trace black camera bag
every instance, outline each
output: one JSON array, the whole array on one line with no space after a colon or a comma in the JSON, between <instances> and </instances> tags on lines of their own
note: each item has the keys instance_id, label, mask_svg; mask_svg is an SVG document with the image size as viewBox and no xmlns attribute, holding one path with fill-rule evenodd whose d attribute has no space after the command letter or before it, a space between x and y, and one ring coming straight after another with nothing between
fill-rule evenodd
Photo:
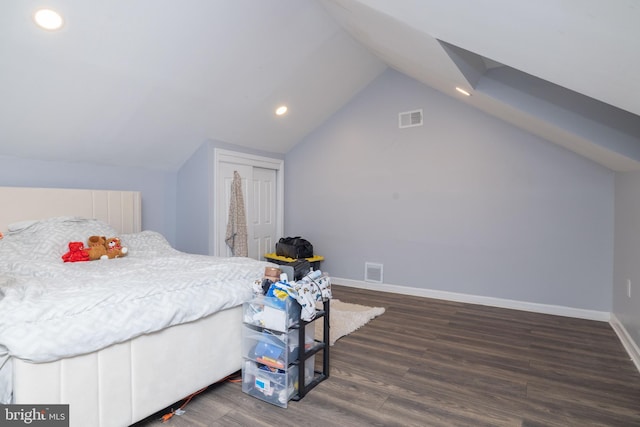
<instances>
[{"instance_id":1,"label":"black camera bag","mask_svg":"<svg viewBox=\"0 0 640 427\"><path fill-rule=\"evenodd\" d=\"M291 237L281 238L277 244L276 242L276 255L296 259L313 257L313 245L308 241L298 236L296 237Z\"/></svg>"}]
</instances>

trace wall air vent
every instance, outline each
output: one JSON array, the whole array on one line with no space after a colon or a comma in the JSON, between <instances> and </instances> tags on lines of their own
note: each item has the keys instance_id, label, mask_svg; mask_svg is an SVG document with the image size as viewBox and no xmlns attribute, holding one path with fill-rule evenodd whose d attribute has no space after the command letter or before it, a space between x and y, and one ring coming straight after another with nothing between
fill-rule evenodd
<instances>
[{"instance_id":1,"label":"wall air vent","mask_svg":"<svg viewBox=\"0 0 640 427\"><path fill-rule=\"evenodd\" d=\"M383 281L383 265L381 264L366 262L365 265L365 282L382 283Z\"/></svg>"},{"instance_id":2,"label":"wall air vent","mask_svg":"<svg viewBox=\"0 0 640 427\"><path fill-rule=\"evenodd\" d=\"M418 109L420 110L416 110L405 112L399 113L399 128L404 128L418 126L423 126L423 109Z\"/></svg>"}]
</instances>

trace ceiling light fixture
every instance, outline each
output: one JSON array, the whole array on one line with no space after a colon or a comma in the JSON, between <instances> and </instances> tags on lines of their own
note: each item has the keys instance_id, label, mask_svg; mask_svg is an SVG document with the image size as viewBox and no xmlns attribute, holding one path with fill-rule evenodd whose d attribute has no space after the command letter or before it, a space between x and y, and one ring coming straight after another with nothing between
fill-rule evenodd
<instances>
[{"instance_id":1,"label":"ceiling light fixture","mask_svg":"<svg viewBox=\"0 0 640 427\"><path fill-rule=\"evenodd\" d=\"M471 94L467 91L459 87L456 87L456 90L461 93L465 95L466 96L471 96Z\"/></svg>"},{"instance_id":2,"label":"ceiling light fixture","mask_svg":"<svg viewBox=\"0 0 640 427\"><path fill-rule=\"evenodd\" d=\"M284 104L276 109L275 113L280 116L285 114L287 111L288 109Z\"/></svg>"},{"instance_id":3,"label":"ceiling light fixture","mask_svg":"<svg viewBox=\"0 0 640 427\"><path fill-rule=\"evenodd\" d=\"M56 30L60 29L63 25L63 21L62 16L58 13L50 9L39 9L34 15L34 20L37 25L42 28L48 30Z\"/></svg>"}]
</instances>

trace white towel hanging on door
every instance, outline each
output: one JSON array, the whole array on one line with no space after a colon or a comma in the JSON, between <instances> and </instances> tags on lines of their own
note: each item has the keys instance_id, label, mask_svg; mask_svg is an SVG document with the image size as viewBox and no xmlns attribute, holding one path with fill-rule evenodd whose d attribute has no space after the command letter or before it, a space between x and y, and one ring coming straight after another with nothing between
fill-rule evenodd
<instances>
[{"instance_id":1,"label":"white towel hanging on door","mask_svg":"<svg viewBox=\"0 0 640 427\"><path fill-rule=\"evenodd\" d=\"M233 256L248 257L247 230L246 217L242 189L242 180L238 172L234 170L234 177L232 182L231 189L228 220L225 239L227 246L231 249Z\"/></svg>"}]
</instances>

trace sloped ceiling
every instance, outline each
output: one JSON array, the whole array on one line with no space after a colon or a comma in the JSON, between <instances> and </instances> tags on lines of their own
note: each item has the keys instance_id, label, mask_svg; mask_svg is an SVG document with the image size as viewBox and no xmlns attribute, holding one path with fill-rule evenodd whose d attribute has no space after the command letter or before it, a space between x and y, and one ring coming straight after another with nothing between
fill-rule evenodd
<instances>
[{"instance_id":1,"label":"sloped ceiling","mask_svg":"<svg viewBox=\"0 0 640 427\"><path fill-rule=\"evenodd\" d=\"M268 151L284 153L338 109L386 68L384 63L358 43L314 0L119 0L97 1L58 0L10 0L0 6L0 155L53 160L69 160L175 171L206 140L217 140ZM43 5L63 14L65 25L59 32L48 32L34 26L32 16ZM288 115L278 119L273 112L282 102L290 106Z\"/></svg>"},{"instance_id":2,"label":"sloped ceiling","mask_svg":"<svg viewBox=\"0 0 640 427\"><path fill-rule=\"evenodd\" d=\"M506 0L327 0L323 3L333 16L358 40L392 67L424 83L504 120L583 155L614 170L638 170L640 163L640 3L634 0L549 0L525 2ZM455 92L455 86L467 90L472 96L466 97Z\"/></svg>"},{"instance_id":3,"label":"sloped ceiling","mask_svg":"<svg viewBox=\"0 0 640 427\"><path fill-rule=\"evenodd\" d=\"M176 171L204 140L216 140L273 152L286 152L351 99L388 66L475 107L616 170L640 170L640 4L635 0L546 0L533 2L452 0L144 0L126 1L23 0L2 2L0 12L0 155L53 160L78 161ZM43 5L60 11L66 24L59 32L46 32L33 25L32 14ZM283 102L291 108L286 116L277 118L272 111ZM469 90L470 98L454 92L456 86Z\"/></svg>"}]
</instances>

